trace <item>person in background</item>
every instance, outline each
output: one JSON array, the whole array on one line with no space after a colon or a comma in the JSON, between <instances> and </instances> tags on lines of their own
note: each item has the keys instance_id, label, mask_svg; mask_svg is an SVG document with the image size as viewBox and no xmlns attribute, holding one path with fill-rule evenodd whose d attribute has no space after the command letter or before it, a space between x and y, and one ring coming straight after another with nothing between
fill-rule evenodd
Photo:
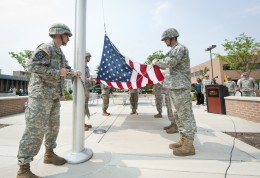
<instances>
[{"instance_id":1,"label":"person in background","mask_svg":"<svg viewBox=\"0 0 260 178\"><path fill-rule=\"evenodd\" d=\"M40 178L30 171L30 163L39 151L44 137L45 139L45 146L46 150L43 161L46 164L62 165L66 163L65 159L55 154L53 150L57 145L56 141L59 132L60 122L60 98L63 96L65 87L64 82L65 77L80 77L82 72L71 69L60 47L65 46L69 41L69 37L73 36L68 26L61 23L56 23L51 26L49 30L49 35L52 39L52 42L42 44L37 47L28 63L27 67L30 74L29 92L28 101L25 112L26 127L20 142L17 158L18 158L18 164L20 168L17 173L17 178Z\"/></svg>"},{"instance_id":2,"label":"person in background","mask_svg":"<svg viewBox=\"0 0 260 178\"><path fill-rule=\"evenodd\" d=\"M212 85L212 80L209 79L209 75L207 74L205 75L204 76L204 77L201 83L201 91L204 96L204 105L207 105L206 88L207 85Z\"/></svg>"},{"instance_id":3,"label":"person in background","mask_svg":"<svg viewBox=\"0 0 260 178\"><path fill-rule=\"evenodd\" d=\"M108 116L111 114L107 112L108 107L109 105L109 101L110 87L106 85L102 84L101 83L102 97L103 102L102 109L103 113L101 114L104 116Z\"/></svg>"},{"instance_id":4,"label":"person in background","mask_svg":"<svg viewBox=\"0 0 260 178\"><path fill-rule=\"evenodd\" d=\"M85 56L85 96L86 94L85 99L85 114L86 114L88 118L90 118L90 114L88 105L89 101L90 89L91 84L95 82L95 81L90 75L90 70L88 66L88 62L90 62L92 56L91 56L90 52L86 51ZM85 122L84 126L84 130L87 131L91 128L92 128L92 125L90 124L86 124Z\"/></svg>"},{"instance_id":5,"label":"person in background","mask_svg":"<svg viewBox=\"0 0 260 178\"><path fill-rule=\"evenodd\" d=\"M161 39L167 46L171 48L169 52L167 53L167 57L163 59L156 59L152 61L152 64L158 66L162 69L168 69L170 74L164 78L163 87L169 89L169 94L170 102L174 107L172 107L173 113L175 109L177 114L176 121L180 134L180 140L176 143L169 144L169 148L173 150L173 154L177 156L186 156L195 154L195 149L193 143L195 134L197 130L196 122L194 116L192 108L192 103L190 93L191 89L190 72L190 64L189 53L188 48L178 42L177 38L180 36L177 30L173 28L169 28L163 32Z\"/></svg>"},{"instance_id":6,"label":"person in background","mask_svg":"<svg viewBox=\"0 0 260 178\"><path fill-rule=\"evenodd\" d=\"M235 96L235 94L237 90L237 86L235 82L233 81L232 80L230 76L227 76L227 81L225 81L223 85L227 87L228 88L229 96Z\"/></svg>"},{"instance_id":7,"label":"person in background","mask_svg":"<svg viewBox=\"0 0 260 178\"><path fill-rule=\"evenodd\" d=\"M201 87L202 83L201 85L201 79L199 78L197 78L197 83L195 85L195 92L197 100L196 106L197 105L203 104L202 105L204 104L204 97L201 91Z\"/></svg>"},{"instance_id":8,"label":"person in background","mask_svg":"<svg viewBox=\"0 0 260 178\"><path fill-rule=\"evenodd\" d=\"M243 76L238 83L238 90L242 92L242 96L255 96L255 93L258 88L258 85L254 78L249 77L249 73L247 72L245 72L241 75Z\"/></svg>"},{"instance_id":9,"label":"person in background","mask_svg":"<svg viewBox=\"0 0 260 178\"><path fill-rule=\"evenodd\" d=\"M130 98L129 101L130 99L130 104L132 112L130 113L131 115L135 114L138 115L137 111L138 105L138 89L131 89L129 90L130 94Z\"/></svg>"},{"instance_id":10,"label":"person in background","mask_svg":"<svg viewBox=\"0 0 260 178\"><path fill-rule=\"evenodd\" d=\"M162 105L163 101L162 90L163 88L161 83L157 83L153 85L153 93L155 96L155 100L156 108L158 112L159 113L153 116L156 118L162 118Z\"/></svg>"}]
</instances>

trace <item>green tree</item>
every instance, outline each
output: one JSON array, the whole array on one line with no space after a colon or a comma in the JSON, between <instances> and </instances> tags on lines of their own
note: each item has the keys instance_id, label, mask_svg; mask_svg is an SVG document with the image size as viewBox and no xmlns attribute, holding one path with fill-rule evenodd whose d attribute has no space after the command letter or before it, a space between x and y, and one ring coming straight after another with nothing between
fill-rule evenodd
<instances>
[{"instance_id":1,"label":"green tree","mask_svg":"<svg viewBox=\"0 0 260 178\"><path fill-rule=\"evenodd\" d=\"M154 59L162 59L166 57L166 55L164 55L162 51L161 52L160 50L155 52L151 55L149 55L145 63L146 64L151 64Z\"/></svg>"},{"instance_id":2,"label":"green tree","mask_svg":"<svg viewBox=\"0 0 260 178\"><path fill-rule=\"evenodd\" d=\"M222 45L227 53L226 57L219 54L216 54L217 57L228 64L232 70L237 70L240 74L246 71L250 73L253 70L257 69L256 60L257 62L257 57L260 53L260 43L255 41L252 37L246 36L244 33L239 35L239 37L236 37L234 41L229 41L226 39L224 40L224 44L222 44Z\"/></svg>"},{"instance_id":3,"label":"green tree","mask_svg":"<svg viewBox=\"0 0 260 178\"><path fill-rule=\"evenodd\" d=\"M13 52L9 52L9 55L13 58L14 58L19 62L17 63L21 64L24 69L25 72L26 70L27 60L31 58L33 51L27 50L23 50L25 51L17 53Z\"/></svg>"},{"instance_id":4,"label":"green tree","mask_svg":"<svg viewBox=\"0 0 260 178\"><path fill-rule=\"evenodd\" d=\"M200 70L200 74L203 76L206 75L209 70L208 66L207 68L206 66L205 68Z\"/></svg>"}]
</instances>

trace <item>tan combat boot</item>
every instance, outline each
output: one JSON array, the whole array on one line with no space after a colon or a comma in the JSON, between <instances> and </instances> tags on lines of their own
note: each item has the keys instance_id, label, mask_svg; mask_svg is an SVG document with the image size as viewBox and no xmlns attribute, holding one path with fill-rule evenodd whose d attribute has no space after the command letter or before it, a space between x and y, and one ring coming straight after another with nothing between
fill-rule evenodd
<instances>
[{"instance_id":1,"label":"tan combat boot","mask_svg":"<svg viewBox=\"0 0 260 178\"><path fill-rule=\"evenodd\" d=\"M184 137L182 133L180 136L180 140L176 143L171 144L170 143L169 148L172 149L178 148L182 146L184 142Z\"/></svg>"},{"instance_id":2,"label":"tan combat boot","mask_svg":"<svg viewBox=\"0 0 260 178\"><path fill-rule=\"evenodd\" d=\"M31 172L30 168L30 164L28 163L27 164L21 165L20 164L20 169L18 170L16 178L39 178L41 177L37 176Z\"/></svg>"},{"instance_id":3,"label":"tan combat boot","mask_svg":"<svg viewBox=\"0 0 260 178\"><path fill-rule=\"evenodd\" d=\"M166 130L172 127L173 124L172 123L169 125L162 128L165 130Z\"/></svg>"},{"instance_id":4,"label":"tan combat boot","mask_svg":"<svg viewBox=\"0 0 260 178\"><path fill-rule=\"evenodd\" d=\"M160 111L158 114L154 115L155 118L162 118L162 115Z\"/></svg>"},{"instance_id":5,"label":"tan combat boot","mask_svg":"<svg viewBox=\"0 0 260 178\"><path fill-rule=\"evenodd\" d=\"M182 146L178 148L173 149L173 154L177 156L184 156L195 155L195 149L193 145L193 140L192 138L188 138L184 137L184 140Z\"/></svg>"},{"instance_id":6,"label":"tan combat boot","mask_svg":"<svg viewBox=\"0 0 260 178\"><path fill-rule=\"evenodd\" d=\"M166 132L169 134L178 133L178 128L176 124L172 124L172 126L168 129L166 129Z\"/></svg>"},{"instance_id":7,"label":"tan combat boot","mask_svg":"<svg viewBox=\"0 0 260 178\"><path fill-rule=\"evenodd\" d=\"M48 164L61 165L65 164L67 162L64 158L60 157L53 152L53 149L46 149L46 151L44 155L44 163Z\"/></svg>"},{"instance_id":8,"label":"tan combat boot","mask_svg":"<svg viewBox=\"0 0 260 178\"><path fill-rule=\"evenodd\" d=\"M103 114L101 115L105 116L109 116L111 114L106 111L103 111Z\"/></svg>"}]
</instances>

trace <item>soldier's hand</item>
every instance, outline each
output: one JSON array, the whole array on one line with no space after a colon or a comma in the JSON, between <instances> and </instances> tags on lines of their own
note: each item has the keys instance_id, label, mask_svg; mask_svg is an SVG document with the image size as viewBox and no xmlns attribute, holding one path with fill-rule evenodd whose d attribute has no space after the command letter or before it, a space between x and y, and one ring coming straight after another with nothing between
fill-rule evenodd
<instances>
[{"instance_id":1,"label":"soldier's hand","mask_svg":"<svg viewBox=\"0 0 260 178\"><path fill-rule=\"evenodd\" d=\"M60 72L60 76L66 76L69 71L69 69L63 68L61 70L60 68L59 74Z\"/></svg>"},{"instance_id":2,"label":"soldier's hand","mask_svg":"<svg viewBox=\"0 0 260 178\"><path fill-rule=\"evenodd\" d=\"M155 59L152 61L152 65L156 65L157 59Z\"/></svg>"},{"instance_id":3,"label":"soldier's hand","mask_svg":"<svg viewBox=\"0 0 260 178\"><path fill-rule=\"evenodd\" d=\"M75 71L74 74L74 76L79 77L83 74L79 71Z\"/></svg>"}]
</instances>

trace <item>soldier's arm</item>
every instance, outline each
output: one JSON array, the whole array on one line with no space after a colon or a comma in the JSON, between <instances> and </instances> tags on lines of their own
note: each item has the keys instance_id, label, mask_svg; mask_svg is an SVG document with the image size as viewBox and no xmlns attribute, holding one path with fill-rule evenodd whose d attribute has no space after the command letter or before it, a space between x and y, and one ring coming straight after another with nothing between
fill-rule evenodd
<instances>
[{"instance_id":1,"label":"soldier's arm","mask_svg":"<svg viewBox=\"0 0 260 178\"><path fill-rule=\"evenodd\" d=\"M178 46L174 51L169 53L169 56L163 59L157 60L155 63L155 65L159 66L161 68L168 68L176 66L179 62L180 63L183 58L184 54L188 52L186 48L183 46Z\"/></svg>"},{"instance_id":2,"label":"soldier's arm","mask_svg":"<svg viewBox=\"0 0 260 178\"><path fill-rule=\"evenodd\" d=\"M54 76L59 75L59 69L55 67L50 67L50 63L51 59L50 60L50 55L46 53L47 52L41 49L37 49L37 50L33 55L31 59L29 61L27 67L29 72L31 73L35 73L44 75L47 74L52 75Z\"/></svg>"}]
</instances>

